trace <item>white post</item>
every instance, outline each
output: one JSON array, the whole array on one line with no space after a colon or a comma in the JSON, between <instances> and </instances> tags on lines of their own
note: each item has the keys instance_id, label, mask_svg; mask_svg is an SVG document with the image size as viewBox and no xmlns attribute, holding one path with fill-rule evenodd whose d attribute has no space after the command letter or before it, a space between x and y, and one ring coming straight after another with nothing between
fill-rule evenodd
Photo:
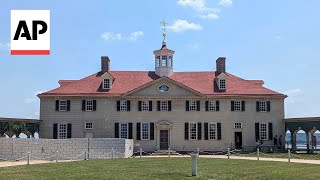
<instances>
[{"instance_id":1,"label":"white post","mask_svg":"<svg viewBox=\"0 0 320 180\"><path fill-rule=\"evenodd\" d=\"M230 158L230 149L229 147L227 151L228 159Z\"/></svg>"},{"instance_id":2,"label":"white post","mask_svg":"<svg viewBox=\"0 0 320 180\"><path fill-rule=\"evenodd\" d=\"M87 160L87 149L85 149L84 155L84 157L85 155L84 160Z\"/></svg>"},{"instance_id":3,"label":"white post","mask_svg":"<svg viewBox=\"0 0 320 180\"><path fill-rule=\"evenodd\" d=\"M290 149L288 149L288 162L290 162L291 154Z\"/></svg>"},{"instance_id":4,"label":"white post","mask_svg":"<svg viewBox=\"0 0 320 180\"><path fill-rule=\"evenodd\" d=\"M197 152L199 158L200 153L200 149L198 148L197 147Z\"/></svg>"},{"instance_id":5,"label":"white post","mask_svg":"<svg viewBox=\"0 0 320 180\"><path fill-rule=\"evenodd\" d=\"M27 165L30 165L30 152L28 152L27 159Z\"/></svg>"},{"instance_id":6,"label":"white post","mask_svg":"<svg viewBox=\"0 0 320 180\"><path fill-rule=\"evenodd\" d=\"M257 160L259 160L259 151L260 151L258 146L257 151Z\"/></svg>"},{"instance_id":7,"label":"white post","mask_svg":"<svg viewBox=\"0 0 320 180\"><path fill-rule=\"evenodd\" d=\"M142 149L142 148L140 148L140 159L142 156L142 152L143 154Z\"/></svg>"},{"instance_id":8,"label":"white post","mask_svg":"<svg viewBox=\"0 0 320 180\"><path fill-rule=\"evenodd\" d=\"M168 149L168 157L170 157L170 146Z\"/></svg>"},{"instance_id":9,"label":"white post","mask_svg":"<svg viewBox=\"0 0 320 180\"><path fill-rule=\"evenodd\" d=\"M195 153L191 153L192 161L192 176L197 176L197 154Z\"/></svg>"},{"instance_id":10,"label":"white post","mask_svg":"<svg viewBox=\"0 0 320 180\"><path fill-rule=\"evenodd\" d=\"M112 160L114 157L114 149L112 147Z\"/></svg>"},{"instance_id":11,"label":"white post","mask_svg":"<svg viewBox=\"0 0 320 180\"><path fill-rule=\"evenodd\" d=\"M56 162L58 162L59 158L59 151L57 151L56 154Z\"/></svg>"}]
</instances>

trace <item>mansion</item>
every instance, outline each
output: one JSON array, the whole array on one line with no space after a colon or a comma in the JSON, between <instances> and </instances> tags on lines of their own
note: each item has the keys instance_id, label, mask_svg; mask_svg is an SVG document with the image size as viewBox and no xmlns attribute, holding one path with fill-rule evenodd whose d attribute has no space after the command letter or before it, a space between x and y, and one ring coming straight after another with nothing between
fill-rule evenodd
<instances>
[{"instance_id":1,"label":"mansion","mask_svg":"<svg viewBox=\"0 0 320 180\"><path fill-rule=\"evenodd\" d=\"M246 80L226 72L226 58L220 56L215 62L216 70L208 72L175 72L173 68L175 51L168 49L167 44L164 37L161 49L153 51L155 69L151 71L110 71L110 59L106 56L101 56L101 70L80 80L59 80L60 87L38 95L40 99L40 116L41 122L40 131L42 138L64 139L69 138L120 138L133 139L135 149L142 148L146 151L164 150L170 148L177 151L192 151L198 148L204 151L220 151L229 148L240 148L244 146L255 146L258 140L262 140L267 145L272 145L274 136L284 135L284 101L287 96L263 87L263 80Z\"/></svg>"}]
</instances>

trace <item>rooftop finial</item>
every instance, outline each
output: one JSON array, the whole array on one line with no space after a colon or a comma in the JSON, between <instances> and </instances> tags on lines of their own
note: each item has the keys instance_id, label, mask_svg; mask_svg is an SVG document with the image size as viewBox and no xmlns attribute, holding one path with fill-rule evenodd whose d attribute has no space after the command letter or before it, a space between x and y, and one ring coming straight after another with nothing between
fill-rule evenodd
<instances>
[{"instance_id":1,"label":"rooftop finial","mask_svg":"<svg viewBox=\"0 0 320 180\"><path fill-rule=\"evenodd\" d=\"M166 26L167 24L165 20L162 20L160 23L162 27L163 33L163 44L167 43L166 42L166 38L165 40L166 36Z\"/></svg>"}]
</instances>

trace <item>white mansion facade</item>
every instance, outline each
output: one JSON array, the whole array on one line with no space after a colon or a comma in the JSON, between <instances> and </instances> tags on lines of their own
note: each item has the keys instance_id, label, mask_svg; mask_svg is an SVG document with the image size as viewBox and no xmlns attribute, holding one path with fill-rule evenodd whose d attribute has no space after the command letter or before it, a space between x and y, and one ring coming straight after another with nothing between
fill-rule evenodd
<instances>
[{"instance_id":1,"label":"white mansion facade","mask_svg":"<svg viewBox=\"0 0 320 180\"><path fill-rule=\"evenodd\" d=\"M164 39L161 49L154 51L155 59L155 71L110 71L110 59L105 56L101 57L101 71L79 80L59 80L60 87L38 95L40 99L40 117L41 121L40 132L43 138L126 138L134 140L135 148L141 147L146 151L171 148L177 151L191 151L197 148L206 151L217 151L224 150L229 147L236 148L243 146L254 146L257 140L263 140L265 144L273 144L273 136L283 134L284 129L282 121L284 117L284 100L287 96L263 87L264 82L260 80L246 80L233 75L226 72L225 58L218 58L216 62L216 71L208 72L173 72L173 59L174 51L168 49Z\"/></svg>"}]
</instances>

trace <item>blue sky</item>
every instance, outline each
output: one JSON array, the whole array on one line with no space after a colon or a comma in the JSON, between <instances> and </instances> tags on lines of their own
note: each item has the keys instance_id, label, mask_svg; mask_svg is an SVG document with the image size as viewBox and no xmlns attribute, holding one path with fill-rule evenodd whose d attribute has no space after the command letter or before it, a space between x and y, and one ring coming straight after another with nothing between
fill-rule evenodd
<instances>
[{"instance_id":1,"label":"blue sky","mask_svg":"<svg viewBox=\"0 0 320 180\"><path fill-rule=\"evenodd\" d=\"M14 0L8 1L0 0L0 78L1 86L0 91L2 103L0 103L0 117L11 117L38 118L39 110L39 101L35 94L58 87L58 79L78 79L99 71L100 67L100 56L107 55L111 58L111 70L154 70L153 50L160 48L162 39L159 20L165 19L168 23L167 38L168 47L176 51L174 58L174 71L210 71L215 69L215 60L220 56L225 56L227 60L227 71L245 79L261 79L265 81L265 86L289 96L285 102L286 117L320 116L320 109L318 105L320 98L319 92L320 62L320 39L319 35L320 29L320 1L316 0L303 1L299 0L261 0L257 1L223 0L146 0L132 1L128 0L106 1L77 1L73 0L63 1L18 1ZM10 10L31 10L34 9L51 9L51 56L11 56L9 51L10 33Z\"/></svg>"}]
</instances>

